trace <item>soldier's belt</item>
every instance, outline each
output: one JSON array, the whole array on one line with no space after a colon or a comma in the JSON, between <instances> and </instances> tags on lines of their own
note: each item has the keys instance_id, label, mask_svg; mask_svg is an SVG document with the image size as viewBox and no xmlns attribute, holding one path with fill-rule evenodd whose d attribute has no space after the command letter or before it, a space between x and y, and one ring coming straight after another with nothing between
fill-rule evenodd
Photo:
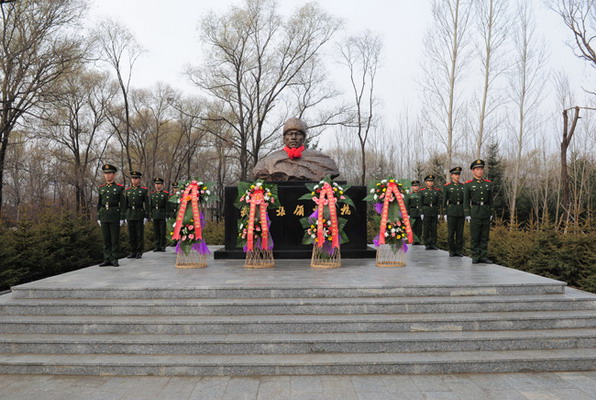
<instances>
[{"instance_id":1,"label":"soldier's belt","mask_svg":"<svg viewBox=\"0 0 596 400\"><path fill-rule=\"evenodd\" d=\"M454 202L447 201L447 205L460 205L461 203L460 201Z\"/></svg>"},{"instance_id":2,"label":"soldier's belt","mask_svg":"<svg viewBox=\"0 0 596 400\"><path fill-rule=\"evenodd\" d=\"M472 205L478 205L482 206L486 205L485 202L480 202L476 203L472 202Z\"/></svg>"},{"instance_id":3,"label":"soldier's belt","mask_svg":"<svg viewBox=\"0 0 596 400\"><path fill-rule=\"evenodd\" d=\"M111 203L107 203L103 206L107 211L109 208L118 207L118 203L110 204Z\"/></svg>"},{"instance_id":4,"label":"soldier's belt","mask_svg":"<svg viewBox=\"0 0 596 400\"><path fill-rule=\"evenodd\" d=\"M142 209L144 207L140 207L132 205L133 206L129 206L128 208L134 210L138 208Z\"/></svg>"}]
</instances>

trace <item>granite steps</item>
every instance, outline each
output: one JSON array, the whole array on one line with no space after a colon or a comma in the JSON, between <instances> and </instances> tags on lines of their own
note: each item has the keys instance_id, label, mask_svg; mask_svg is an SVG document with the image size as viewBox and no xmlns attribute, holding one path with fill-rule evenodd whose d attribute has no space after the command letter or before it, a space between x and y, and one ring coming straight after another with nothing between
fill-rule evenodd
<instances>
[{"instance_id":1,"label":"granite steps","mask_svg":"<svg viewBox=\"0 0 596 400\"><path fill-rule=\"evenodd\" d=\"M271 271L244 271L240 263L216 261L214 267L201 271L178 271L167 265L167 254L148 255L149 260L124 262L121 269L90 268L14 288L11 294L0 296L0 374L249 376L253 375L380 374L593 370L596 363L596 295L570 288L560 282L496 266L473 267L468 259L444 259L440 252L426 253L414 249L407 268L389 270L375 267L371 262L349 261L339 271L312 271L303 265L286 261Z\"/></svg>"}]
</instances>

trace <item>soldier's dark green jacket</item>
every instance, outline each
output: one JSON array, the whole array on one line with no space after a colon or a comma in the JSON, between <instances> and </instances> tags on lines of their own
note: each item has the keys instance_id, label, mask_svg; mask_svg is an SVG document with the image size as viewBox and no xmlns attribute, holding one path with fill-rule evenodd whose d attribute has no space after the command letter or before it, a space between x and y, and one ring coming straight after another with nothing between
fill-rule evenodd
<instances>
[{"instance_id":1,"label":"soldier's dark green jacket","mask_svg":"<svg viewBox=\"0 0 596 400\"><path fill-rule=\"evenodd\" d=\"M170 195L168 191L163 190L158 192L157 191L153 191L150 196L151 218L157 220L165 219L170 217L170 203L169 201Z\"/></svg>"},{"instance_id":2,"label":"soldier's dark green jacket","mask_svg":"<svg viewBox=\"0 0 596 400\"><path fill-rule=\"evenodd\" d=\"M464 217L464 184L460 183L450 182L444 185L443 190L443 200L442 202L444 210L445 215L449 216L458 217Z\"/></svg>"},{"instance_id":3,"label":"soldier's dark green jacket","mask_svg":"<svg viewBox=\"0 0 596 400\"><path fill-rule=\"evenodd\" d=\"M464 210L465 216L469 216L472 218L490 218L494 210L493 198L494 192L493 184L491 181L484 179L472 179L464 183Z\"/></svg>"},{"instance_id":4,"label":"soldier's dark green jacket","mask_svg":"<svg viewBox=\"0 0 596 400\"><path fill-rule=\"evenodd\" d=\"M114 183L109 184L105 183L97 188L99 193L97 206L98 218L101 222L118 222L125 218L126 206L126 200L124 194L124 186L120 184Z\"/></svg>"},{"instance_id":5,"label":"soldier's dark green jacket","mask_svg":"<svg viewBox=\"0 0 596 400\"><path fill-rule=\"evenodd\" d=\"M125 190L126 208L126 220L141 221L145 218L150 218L150 202L147 187L138 186L140 187L131 186Z\"/></svg>"},{"instance_id":6,"label":"soldier's dark green jacket","mask_svg":"<svg viewBox=\"0 0 596 400\"><path fill-rule=\"evenodd\" d=\"M435 217L440 214L441 200L441 193L440 189L434 187L430 189L426 188L420 189L421 200L422 206L422 213L425 217Z\"/></svg>"},{"instance_id":7,"label":"soldier's dark green jacket","mask_svg":"<svg viewBox=\"0 0 596 400\"><path fill-rule=\"evenodd\" d=\"M419 192L412 192L405 196L405 201L406 207L408 214L411 218L419 218L422 213L422 198Z\"/></svg>"}]
</instances>

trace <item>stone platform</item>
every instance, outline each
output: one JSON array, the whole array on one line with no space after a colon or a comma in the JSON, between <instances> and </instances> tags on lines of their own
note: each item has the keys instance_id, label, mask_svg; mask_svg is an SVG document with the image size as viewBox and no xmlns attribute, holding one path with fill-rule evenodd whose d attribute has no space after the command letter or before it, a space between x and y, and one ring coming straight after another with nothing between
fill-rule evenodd
<instances>
[{"instance_id":1,"label":"stone platform","mask_svg":"<svg viewBox=\"0 0 596 400\"><path fill-rule=\"evenodd\" d=\"M596 295L571 289L561 282L495 265L472 264L469 258L449 258L444 251L427 251L416 245L408 254L406 268L376 268L373 260L345 259L342 268L331 270L310 269L307 260L278 260L276 269L244 270L242 260L211 260L207 269L179 270L174 268L175 256L170 247L167 253L146 253L142 260L122 260L120 268L100 268L96 266L15 287L11 293L0 297L0 374L217 376L264 375L389 374L593 370L596 364Z\"/></svg>"}]
</instances>

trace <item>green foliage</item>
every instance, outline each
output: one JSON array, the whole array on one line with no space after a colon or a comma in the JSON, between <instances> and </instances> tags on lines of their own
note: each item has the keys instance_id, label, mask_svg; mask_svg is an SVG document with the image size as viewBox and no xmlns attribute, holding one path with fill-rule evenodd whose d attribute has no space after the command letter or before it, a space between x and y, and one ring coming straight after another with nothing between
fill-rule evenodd
<instances>
[{"instance_id":1,"label":"green foliage","mask_svg":"<svg viewBox=\"0 0 596 400\"><path fill-rule=\"evenodd\" d=\"M209 245L224 245L225 225L224 220L218 222L214 221L207 222L205 226L203 231L203 235L205 242Z\"/></svg>"},{"instance_id":2,"label":"green foliage","mask_svg":"<svg viewBox=\"0 0 596 400\"><path fill-rule=\"evenodd\" d=\"M85 218L72 213L49 210L33 218L24 216L15 227L1 229L0 234L1 238L0 249L0 289L7 289L11 286L86 267L102 261L102 244L99 226Z\"/></svg>"}]
</instances>

